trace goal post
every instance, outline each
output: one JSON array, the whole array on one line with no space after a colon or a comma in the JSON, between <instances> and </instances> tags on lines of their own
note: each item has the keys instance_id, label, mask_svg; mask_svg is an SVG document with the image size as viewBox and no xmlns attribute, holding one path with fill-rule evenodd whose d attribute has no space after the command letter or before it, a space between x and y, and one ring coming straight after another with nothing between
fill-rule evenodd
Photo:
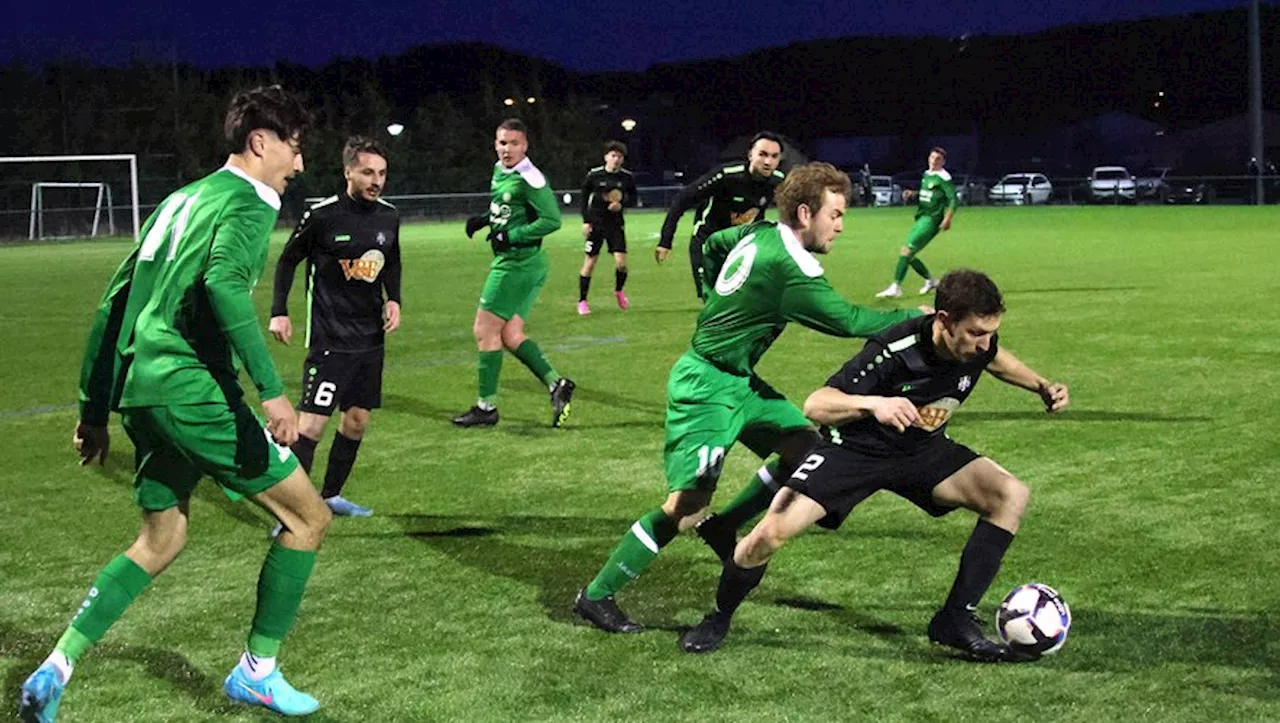
<instances>
[{"instance_id":1,"label":"goal post","mask_svg":"<svg viewBox=\"0 0 1280 723\"><path fill-rule=\"evenodd\" d=\"M0 157L0 164L33 164L42 163L59 164L89 162L127 162L129 167L130 202L133 237L135 244L139 242L140 222L140 211L137 154L94 154L38 156L10 156ZM106 199L108 206L108 227L114 231L114 221L110 212L113 207L110 196L110 185L98 182L81 182L56 181L33 183L31 189L31 217L29 235L35 239L41 232L43 205L42 188L98 188L98 202L95 209L93 226L96 231L100 220L102 201Z\"/></svg>"},{"instance_id":2,"label":"goal post","mask_svg":"<svg viewBox=\"0 0 1280 723\"><path fill-rule=\"evenodd\" d=\"M102 218L102 213L105 203L107 222L107 234L114 237L116 230L114 215L114 204L110 185L103 182L75 182L39 181L32 184L28 240L43 240L47 238L63 238L50 236L45 233L44 214L45 207L44 190L49 188L58 189L91 189L96 191L94 203L91 229L89 234L91 238L98 236Z\"/></svg>"}]
</instances>

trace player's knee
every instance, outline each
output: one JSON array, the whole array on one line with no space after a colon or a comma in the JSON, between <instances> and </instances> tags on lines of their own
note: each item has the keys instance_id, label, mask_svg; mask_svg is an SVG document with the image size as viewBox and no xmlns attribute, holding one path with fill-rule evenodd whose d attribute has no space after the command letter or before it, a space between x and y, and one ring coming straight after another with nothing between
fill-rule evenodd
<instances>
[{"instance_id":1,"label":"player's knee","mask_svg":"<svg viewBox=\"0 0 1280 723\"><path fill-rule=\"evenodd\" d=\"M777 524L779 518L769 515L764 518L743 541L741 556L735 555L735 560L740 564L745 564L749 566L757 566L763 564L769 560L775 552L783 546L789 538L784 532L781 526Z\"/></svg>"},{"instance_id":2,"label":"player's knee","mask_svg":"<svg viewBox=\"0 0 1280 723\"><path fill-rule=\"evenodd\" d=\"M343 413L341 424L341 431L343 436L353 439L362 439L371 421L371 414L369 410L358 408L352 408Z\"/></svg>"},{"instance_id":3,"label":"player's knee","mask_svg":"<svg viewBox=\"0 0 1280 723\"><path fill-rule=\"evenodd\" d=\"M510 327L504 327L501 333L501 340L504 347L513 352L521 346L527 339L527 337L522 330L511 329Z\"/></svg>"},{"instance_id":4,"label":"player's knee","mask_svg":"<svg viewBox=\"0 0 1280 723\"><path fill-rule=\"evenodd\" d=\"M678 520L695 515L708 506L710 502L710 494L699 491L680 491L671 494L664 503L662 507L664 512L669 518Z\"/></svg>"},{"instance_id":5,"label":"player's knee","mask_svg":"<svg viewBox=\"0 0 1280 723\"><path fill-rule=\"evenodd\" d=\"M1011 476L1004 476L996 486L992 498L992 513L1020 520L1030 500L1030 490L1023 482Z\"/></svg>"},{"instance_id":6,"label":"player's knee","mask_svg":"<svg viewBox=\"0 0 1280 723\"><path fill-rule=\"evenodd\" d=\"M907 246L903 246L900 250L900 255L904 257L910 257L914 255L911 249Z\"/></svg>"}]
</instances>

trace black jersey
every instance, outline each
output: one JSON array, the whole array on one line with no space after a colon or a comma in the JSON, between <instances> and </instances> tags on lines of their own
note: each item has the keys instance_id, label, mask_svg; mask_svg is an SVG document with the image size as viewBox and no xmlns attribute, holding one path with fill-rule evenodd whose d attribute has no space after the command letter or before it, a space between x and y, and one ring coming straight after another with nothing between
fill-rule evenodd
<instances>
[{"instance_id":1,"label":"black jersey","mask_svg":"<svg viewBox=\"0 0 1280 723\"><path fill-rule=\"evenodd\" d=\"M693 237L701 240L713 233L730 227L762 220L766 208L772 202L775 189L785 177L782 171L776 170L768 177L763 178L751 173L745 161L720 165L679 192L668 210L661 232L659 247L671 249L680 218L688 210L696 207Z\"/></svg>"},{"instance_id":2,"label":"black jersey","mask_svg":"<svg viewBox=\"0 0 1280 723\"><path fill-rule=\"evenodd\" d=\"M401 302L401 271L398 210L386 201L369 202L352 198L345 193L318 202L305 212L285 247L276 267L272 316L287 315L287 301L297 264L307 260L308 319L307 346L313 349L336 351L361 351L381 347L384 342L383 300Z\"/></svg>"},{"instance_id":3,"label":"black jersey","mask_svg":"<svg viewBox=\"0 0 1280 723\"><path fill-rule=\"evenodd\" d=\"M608 206L614 201L620 202L623 208L634 207L639 199L632 172L622 168L615 172L607 172L604 166L598 166L590 170L583 182L580 207L584 223L614 225L624 225L623 210L613 211L608 210Z\"/></svg>"},{"instance_id":4,"label":"black jersey","mask_svg":"<svg viewBox=\"0 0 1280 723\"><path fill-rule=\"evenodd\" d=\"M848 394L889 397L905 397L918 408L922 426L912 426L902 433L880 423L872 416L846 423L836 428L824 426L821 431L825 439L846 448L874 456L890 457L909 456L919 446L935 437L944 436L949 417L971 394L984 370L996 355L999 335L993 335L988 350L965 362L955 362L940 358L934 346L932 336L933 314L902 322L868 341L860 352L827 381L826 385Z\"/></svg>"}]
</instances>

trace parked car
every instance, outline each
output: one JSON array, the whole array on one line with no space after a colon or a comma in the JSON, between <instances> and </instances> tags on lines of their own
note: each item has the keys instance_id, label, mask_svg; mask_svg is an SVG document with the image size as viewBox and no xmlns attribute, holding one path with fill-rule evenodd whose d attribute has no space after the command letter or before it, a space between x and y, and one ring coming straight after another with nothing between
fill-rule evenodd
<instances>
[{"instance_id":1,"label":"parked car","mask_svg":"<svg viewBox=\"0 0 1280 723\"><path fill-rule=\"evenodd\" d=\"M1048 203L1054 189L1048 178L1043 173L1015 173L1006 175L988 191L987 198L992 204L1007 203L1018 205L1027 205Z\"/></svg>"},{"instance_id":2,"label":"parked car","mask_svg":"<svg viewBox=\"0 0 1280 723\"><path fill-rule=\"evenodd\" d=\"M977 205L986 203L989 189L987 180L979 177L960 174L953 176L953 182L957 195L957 200L960 205Z\"/></svg>"},{"instance_id":3,"label":"parked car","mask_svg":"<svg viewBox=\"0 0 1280 723\"><path fill-rule=\"evenodd\" d=\"M1134 178L1138 199L1154 199L1163 198L1164 192L1167 188L1167 179L1171 174L1172 169L1168 167L1150 167L1139 172Z\"/></svg>"},{"instance_id":4,"label":"parked car","mask_svg":"<svg viewBox=\"0 0 1280 723\"><path fill-rule=\"evenodd\" d=\"M1118 201L1131 204L1137 202L1137 192L1135 180L1127 168L1120 166L1100 166L1093 169L1089 178L1089 201L1094 202Z\"/></svg>"},{"instance_id":5,"label":"parked car","mask_svg":"<svg viewBox=\"0 0 1280 723\"><path fill-rule=\"evenodd\" d=\"M1217 189L1204 179L1186 176L1179 177L1177 171L1170 170L1164 179L1164 183L1159 192L1161 202L1171 204L1200 204L1211 203L1217 198Z\"/></svg>"},{"instance_id":6,"label":"parked car","mask_svg":"<svg viewBox=\"0 0 1280 723\"><path fill-rule=\"evenodd\" d=\"M893 182L893 177L886 175L875 175L871 176L874 206L888 206L902 204L902 188Z\"/></svg>"}]
</instances>

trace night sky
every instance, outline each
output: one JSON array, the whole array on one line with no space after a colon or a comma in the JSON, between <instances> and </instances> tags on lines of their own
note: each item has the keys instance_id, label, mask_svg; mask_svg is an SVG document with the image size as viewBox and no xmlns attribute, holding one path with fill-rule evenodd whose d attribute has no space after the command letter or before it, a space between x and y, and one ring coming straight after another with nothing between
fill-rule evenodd
<instances>
[{"instance_id":1,"label":"night sky","mask_svg":"<svg viewBox=\"0 0 1280 723\"><path fill-rule=\"evenodd\" d=\"M209 68L237 65L268 65L279 59L316 67L336 57L393 55L416 45L478 40L548 59L579 71L641 70L655 63L738 55L751 50L803 40L857 35L946 36L1023 33L1069 23L1099 22L1247 7L1247 0L863 0L780 2L776 0L613 0L560 2L558 10L547 9L555 2L486 2L475 0L435 0L426 3L307 1L274 3L233 0L205 2L73 1L58 4L24 3L11 8L0 31L0 63L17 59L37 63L68 56L115 64L136 56L168 59L175 51L178 60Z\"/></svg>"}]
</instances>

